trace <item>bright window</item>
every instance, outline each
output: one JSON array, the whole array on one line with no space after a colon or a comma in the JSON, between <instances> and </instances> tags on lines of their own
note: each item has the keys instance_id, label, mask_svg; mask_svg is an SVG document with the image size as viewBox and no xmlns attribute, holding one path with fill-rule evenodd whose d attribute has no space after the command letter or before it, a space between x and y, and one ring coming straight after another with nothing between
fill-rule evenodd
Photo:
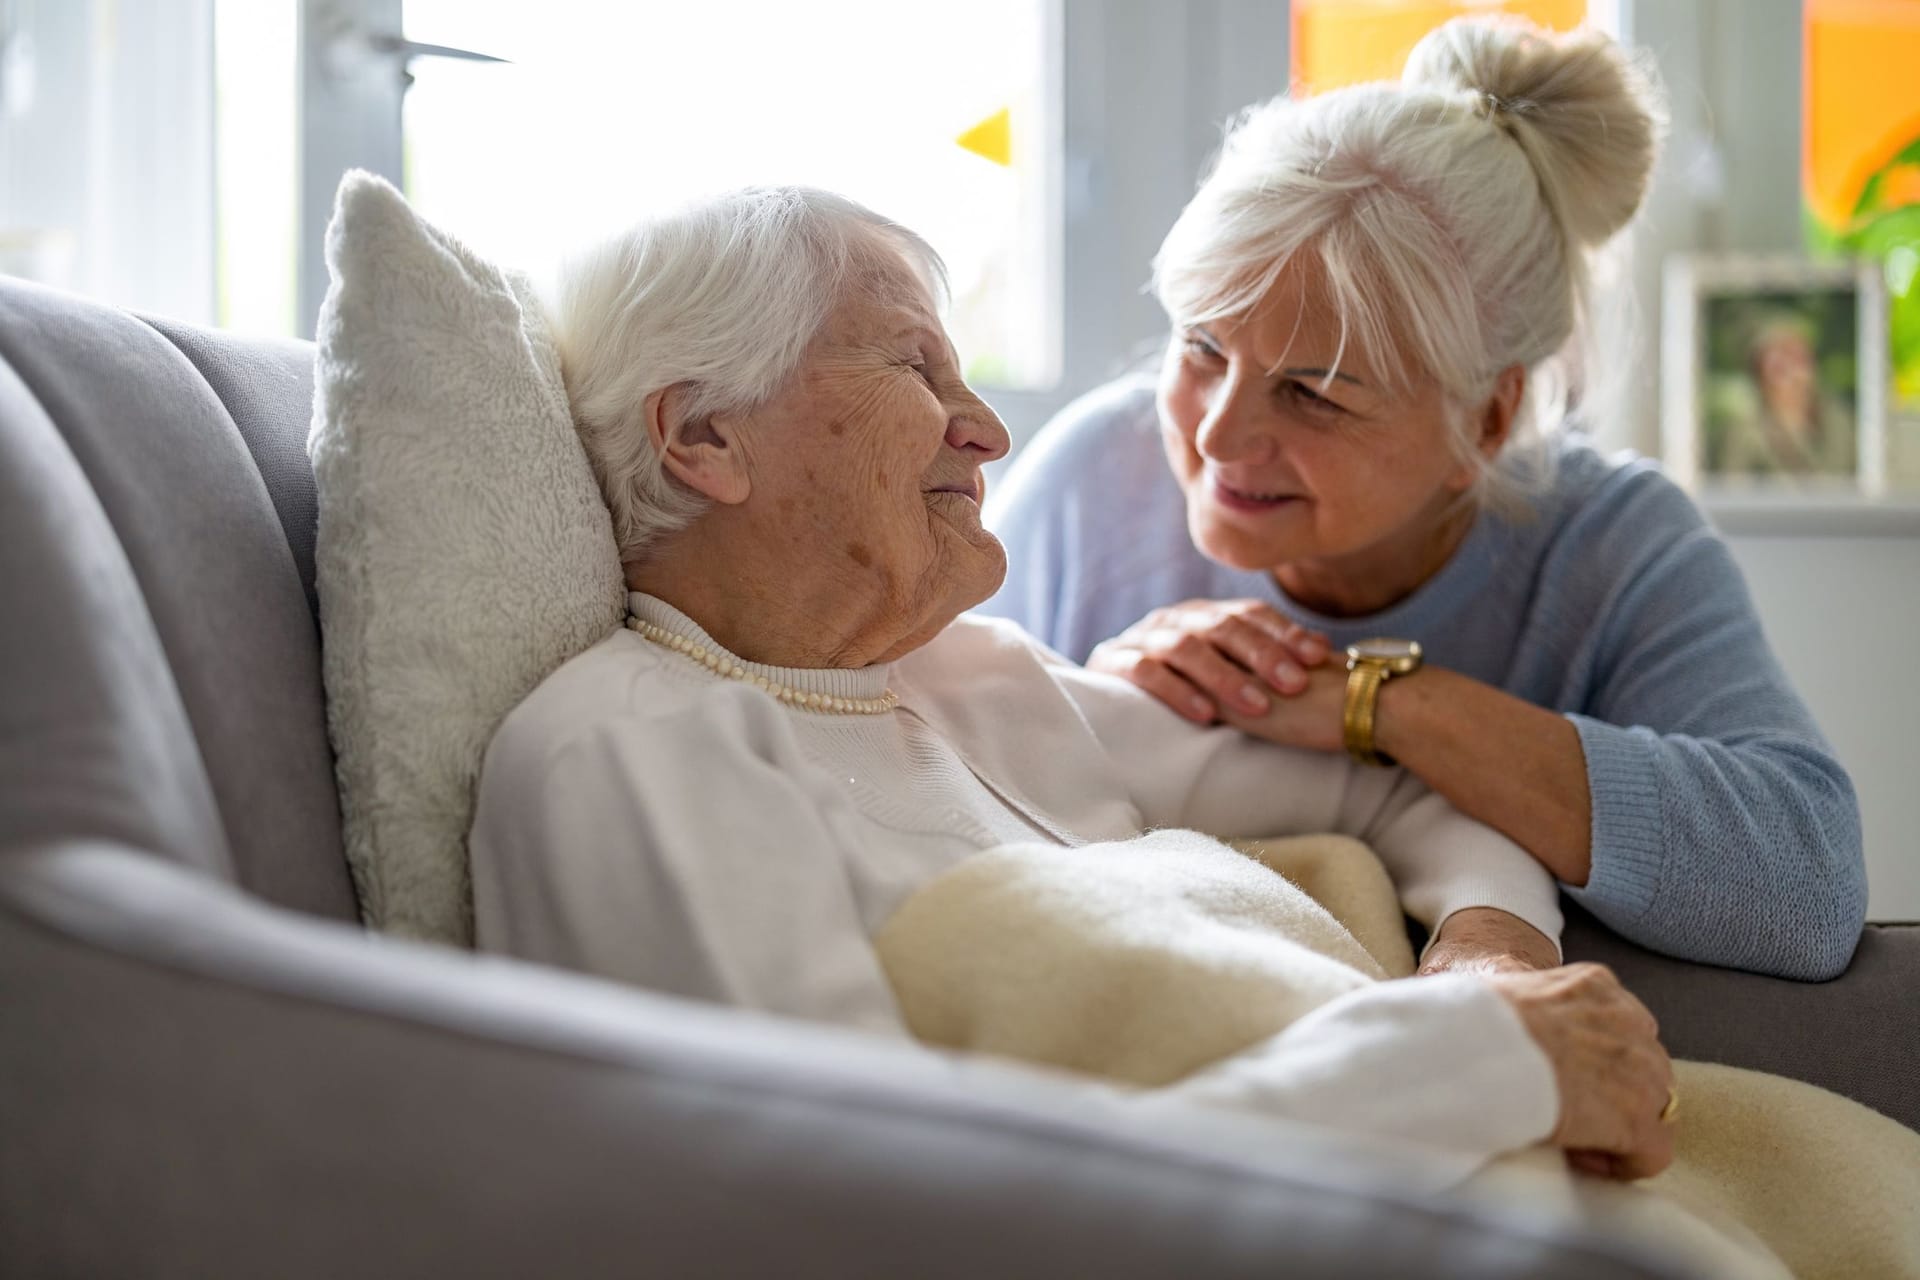
<instances>
[{"instance_id":1,"label":"bright window","mask_svg":"<svg viewBox=\"0 0 1920 1280\"><path fill-rule=\"evenodd\" d=\"M1295 96L1306 96L1346 85L1399 78L1407 56L1422 37L1438 25L1458 16L1505 12L1518 15L1555 30L1568 30L1589 19L1589 0L1293 0L1292 83Z\"/></svg>"},{"instance_id":2,"label":"bright window","mask_svg":"<svg viewBox=\"0 0 1920 1280\"><path fill-rule=\"evenodd\" d=\"M249 333L281 336L297 334L297 260L298 106L295 78L298 14L293 0L218 0L214 7L214 125L216 232L215 322L221 327Z\"/></svg>"},{"instance_id":3,"label":"bright window","mask_svg":"<svg viewBox=\"0 0 1920 1280\"><path fill-rule=\"evenodd\" d=\"M970 379L997 386L1044 387L1058 380L1060 359L1057 20L1050 0L842 0L831 8L766 0L725 4L615 6L585 1L406 0L406 38L497 55L510 66L433 58L415 61L404 121L406 191L420 210L491 256L541 276L551 275L566 248L698 194L750 183L803 183L841 191L925 235L948 262L953 292L952 328Z\"/></svg>"},{"instance_id":4,"label":"bright window","mask_svg":"<svg viewBox=\"0 0 1920 1280\"><path fill-rule=\"evenodd\" d=\"M214 318L212 0L130 3L113 0L61 0L54 4L0 0L0 273L19 275L123 306L204 323Z\"/></svg>"}]
</instances>

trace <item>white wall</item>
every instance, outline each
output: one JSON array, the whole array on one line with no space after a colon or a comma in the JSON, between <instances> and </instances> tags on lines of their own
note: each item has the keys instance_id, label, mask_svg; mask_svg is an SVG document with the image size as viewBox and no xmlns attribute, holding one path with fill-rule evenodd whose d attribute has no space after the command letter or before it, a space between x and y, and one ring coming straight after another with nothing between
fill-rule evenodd
<instances>
[{"instance_id":1,"label":"white wall","mask_svg":"<svg viewBox=\"0 0 1920 1280\"><path fill-rule=\"evenodd\" d=\"M1920 536L1758 536L1729 534L1729 544L1747 578L1772 645L1854 779L1862 805L1870 889L1869 917L1884 920L1920 920L1920 663L1916 659L1916 638L1920 638Z\"/></svg>"}]
</instances>

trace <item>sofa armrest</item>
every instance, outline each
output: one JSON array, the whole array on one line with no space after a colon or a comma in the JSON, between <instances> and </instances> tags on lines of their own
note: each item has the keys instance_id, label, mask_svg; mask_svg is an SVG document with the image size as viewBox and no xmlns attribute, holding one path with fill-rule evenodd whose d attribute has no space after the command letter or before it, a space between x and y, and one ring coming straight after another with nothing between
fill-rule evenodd
<instances>
[{"instance_id":1,"label":"sofa armrest","mask_svg":"<svg viewBox=\"0 0 1920 1280\"><path fill-rule=\"evenodd\" d=\"M0 1274L337 1275L1053 1276L1072 1272L1110 1277L1400 1274L1446 1277L1678 1275L1664 1262L1551 1220L1414 1195L1325 1131L1126 1105L1113 1094L847 1033L673 1001L534 966L403 943L269 908L211 879L121 848L70 842L0 855Z\"/></svg>"},{"instance_id":2,"label":"sofa armrest","mask_svg":"<svg viewBox=\"0 0 1920 1280\"><path fill-rule=\"evenodd\" d=\"M1832 982L1806 984L1667 958L1620 938L1578 908L1568 905L1564 947L1567 959L1608 964L1659 1019L1663 1039L1674 1057L1723 1063L1797 1078L1849 1097L1920 1131L1920 924L1868 924L1848 970Z\"/></svg>"}]
</instances>

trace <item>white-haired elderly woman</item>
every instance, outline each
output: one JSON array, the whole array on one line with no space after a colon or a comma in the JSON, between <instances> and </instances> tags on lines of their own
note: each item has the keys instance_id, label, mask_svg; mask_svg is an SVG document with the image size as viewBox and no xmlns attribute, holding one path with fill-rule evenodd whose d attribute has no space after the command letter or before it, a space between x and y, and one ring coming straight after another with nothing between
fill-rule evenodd
<instances>
[{"instance_id":1,"label":"white-haired elderly woman","mask_svg":"<svg viewBox=\"0 0 1920 1280\"><path fill-rule=\"evenodd\" d=\"M1635 215L1656 157L1661 109L1654 87L1612 40L1591 32L1555 37L1521 24L1460 20L1435 30L1412 53L1403 79L1250 108L1157 254L1153 281L1174 328L1159 374L1111 383L1066 409L1019 459L988 520L1010 548L1010 577L984 611L1016 620L1060 652L1133 682L1199 724L1222 718L1278 741L1400 766L1530 851L1584 907L1622 935L1674 956L1802 979L1828 979L1846 968L1863 924L1866 892L1858 809L1851 782L1770 651L1735 562L1690 500L1645 460L1603 454L1555 407L1551 387L1588 309L1588 258ZM1639 376L1611 350L1587 355L1584 382ZM1514 931L1515 956L1539 955L1538 938Z\"/></svg>"},{"instance_id":2,"label":"white-haired elderly woman","mask_svg":"<svg viewBox=\"0 0 1920 1280\"><path fill-rule=\"evenodd\" d=\"M1068 846L1136 839L1151 828L1199 828L1227 838L1336 830L1372 843L1411 911L1444 938L1454 917L1495 915L1551 938L1560 925L1552 882L1525 853L1405 775L1185 722L1132 685L1064 663L1008 623L959 617L1000 585L1006 557L981 521L982 467L1010 447L1003 425L965 383L936 309L942 268L919 237L844 200L800 188L739 192L642 226L574 267L553 315L578 426L610 507L631 593L629 623L556 671L507 717L486 755L470 844L479 945L696 999L902 1036L906 1028L870 940L905 898L975 852L1021 841ZM1662 1167L1671 1145L1659 1123L1671 1072L1649 1016L1604 969L1578 966L1546 973L1447 975L1376 984L1320 1009L1263 1061L1262 1107L1429 1143L1474 1160L1550 1138L1598 1166L1633 1175Z\"/></svg>"}]
</instances>

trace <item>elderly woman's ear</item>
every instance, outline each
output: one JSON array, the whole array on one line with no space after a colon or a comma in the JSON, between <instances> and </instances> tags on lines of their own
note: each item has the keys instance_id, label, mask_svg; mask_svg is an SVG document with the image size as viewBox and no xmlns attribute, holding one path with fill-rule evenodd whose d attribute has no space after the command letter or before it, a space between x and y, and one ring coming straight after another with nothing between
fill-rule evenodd
<instances>
[{"instance_id":1,"label":"elderly woman's ear","mask_svg":"<svg viewBox=\"0 0 1920 1280\"><path fill-rule=\"evenodd\" d=\"M698 414L691 412L696 400L691 384L678 383L653 393L645 400L644 411L647 431L666 471L681 483L714 502L733 506L745 501L751 489L739 417L726 414Z\"/></svg>"}]
</instances>

